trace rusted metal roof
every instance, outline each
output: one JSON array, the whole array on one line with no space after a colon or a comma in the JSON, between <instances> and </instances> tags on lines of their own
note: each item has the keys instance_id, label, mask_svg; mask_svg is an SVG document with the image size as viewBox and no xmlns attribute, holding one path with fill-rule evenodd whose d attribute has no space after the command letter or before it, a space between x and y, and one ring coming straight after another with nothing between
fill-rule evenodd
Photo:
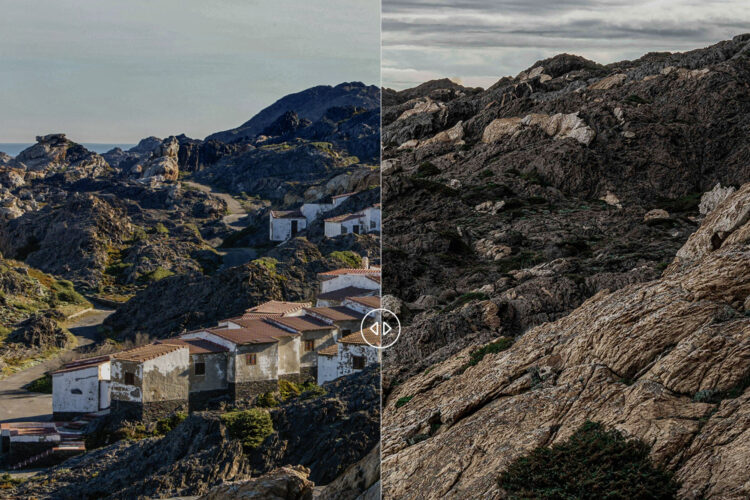
<instances>
[{"instance_id":1,"label":"rusted metal roof","mask_svg":"<svg viewBox=\"0 0 750 500\"><path fill-rule=\"evenodd\" d=\"M324 219L324 222L343 222L348 220L359 219L363 217L362 213L345 214Z\"/></svg>"},{"instance_id":2,"label":"rusted metal roof","mask_svg":"<svg viewBox=\"0 0 750 500\"><path fill-rule=\"evenodd\" d=\"M153 343L113 354L111 358L124 361L142 362L156 358L180 349L186 349L188 346L181 345L158 343Z\"/></svg>"},{"instance_id":3,"label":"rusted metal roof","mask_svg":"<svg viewBox=\"0 0 750 500\"><path fill-rule=\"evenodd\" d=\"M381 271L380 268L371 268L367 269L363 268L340 268L334 270L318 273L318 276L322 276L327 277L327 276L350 275L380 275Z\"/></svg>"}]
</instances>

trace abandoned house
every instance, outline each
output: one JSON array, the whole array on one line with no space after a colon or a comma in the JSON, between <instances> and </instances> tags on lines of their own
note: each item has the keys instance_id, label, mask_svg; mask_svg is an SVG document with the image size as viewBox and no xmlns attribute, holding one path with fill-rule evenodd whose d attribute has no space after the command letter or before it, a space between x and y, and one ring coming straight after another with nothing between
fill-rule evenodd
<instances>
[{"instance_id":1,"label":"abandoned house","mask_svg":"<svg viewBox=\"0 0 750 500\"><path fill-rule=\"evenodd\" d=\"M271 211L269 218L269 237L271 241L285 241L296 236L301 231L307 227L307 221L304 215L298 210L290 211Z\"/></svg>"},{"instance_id":2,"label":"abandoned house","mask_svg":"<svg viewBox=\"0 0 750 500\"><path fill-rule=\"evenodd\" d=\"M336 336L337 326L306 315L301 316L274 318L267 320L281 328L298 335L299 344L298 361L298 381L302 381L317 378L317 350L333 344Z\"/></svg>"},{"instance_id":3,"label":"abandoned house","mask_svg":"<svg viewBox=\"0 0 750 500\"><path fill-rule=\"evenodd\" d=\"M110 389L111 411L120 415L124 418L148 421L155 420L179 411L188 411L189 387L190 353L186 345L161 344L149 344L113 354L111 360L111 378Z\"/></svg>"},{"instance_id":4,"label":"abandoned house","mask_svg":"<svg viewBox=\"0 0 750 500\"><path fill-rule=\"evenodd\" d=\"M373 346L380 345L380 338L371 330L368 328L349 334L337 340L336 344L323 349L318 352L318 371L317 384L321 384L359 371L372 364L380 362L380 350Z\"/></svg>"},{"instance_id":5,"label":"abandoned house","mask_svg":"<svg viewBox=\"0 0 750 500\"><path fill-rule=\"evenodd\" d=\"M248 399L263 393L277 390L279 378L299 379L300 341L299 335L273 324L269 320L257 319L244 320L239 319L231 326L220 328L212 328L193 331L181 336L185 340L200 338L227 348L227 367L226 371L227 391L231 399Z\"/></svg>"},{"instance_id":6,"label":"abandoned house","mask_svg":"<svg viewBox=\"0 0 750 500\"><path fill-rule=\"evenodd\" d=\"M342 305L345 300L350 297L376 296L380 294L378 289L369 289L350 286L346 286L346 287L319 294L317 296L316 303L316 307L330 307Z\"/></svg>"},{"instance_id":7,"label":"abandoned house","mask_svg":"<svg viewBox=\"0 0 750 500\"><path fill-rule=\"evenodd\" d=\"M190 366L188 372L189 386L188 405L191 412L209 408L213 402L226 397L228 392L227 369L227 356L228 348L218 344L200 338L192 339L173 338L157 341L157 343L182 346L188 347L190 358Z\"/></svg>"},{"instance_id":8,"label":"abandoned house","mask_svg":"<svg viewBox=\"0 0 750 500\"><path fill-rule=\"evenodd\" d=\"M362 296L349 296L344 299L341 304L342 306L355 311L363 315L365 315L373 310L379 309L381 306L381 301L379 296L371 295L366 295ZM378 318L374 318L374 322L378 320Z\"/></svg>"},{"instance_id":9,"label":"abandoned house","mask_svg":"<svg viewBox=\"0 0 750 500\"><path fill-rule=\"evenodd\" d=\"M50 373L53 391L52 399L53 419L58 420L68 420L79 416L110 408L110 356L99 356L66 363L59 369Z\"/></svg>"},{"instance_id":10,"label":"abandoned house","mask_svg":"<svg viewBox=\"0 0 750 500\"><path fill-rule=\"evenodd\" d=\"M333 307L318 307L305 309L306 316L336 327L336 338L342 337L360 329L364 314L350 308L341 306Z\"/></svg>"},{"instance_id":11,"label":"abandoned house","mask_svg":"<svg viewBox=\"0 0 750 500\"><path fill-rule=\"evenodd\" d=\"M324 219L324 233L326 237L330 238L345 234L362 234L367 232L365 223L366 223L364 214L360 212L358 213L341 215Z\"/></svg>"},{"instance_id":12,"label":"abandoned house","mask_svg":"<svg viewBox=\"0 0 750 500\"><path fill-rule=\"evenodd\" d=\"M320 285L320 294L323 294L348 287L352 287L379 292L380 288L380 268L372 267L374 268L343 268L325 272L318 273Z\"/></svg>"},{"instance_id":13,"label":"abandoned house","mask_svg":"<svg viewBox=\"0 0 750 500\"><path fill-rule=\"evenodd\" d=\"M300 207L300 211L305 217L308 223L309 224L320 216L338 207L351 196L356 193L351 192L330 197L330 202L320 200L313 203L305 203Z\"/></svg>"}]
</instances>

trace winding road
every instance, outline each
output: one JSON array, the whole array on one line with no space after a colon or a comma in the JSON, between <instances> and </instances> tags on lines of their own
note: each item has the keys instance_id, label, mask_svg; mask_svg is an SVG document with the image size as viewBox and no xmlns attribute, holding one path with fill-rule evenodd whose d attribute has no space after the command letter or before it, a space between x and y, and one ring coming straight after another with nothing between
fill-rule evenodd
<instances>
[{"instance_id":1,"label":"winding road","mask_svg":"<svg viewBox=\"0 0 750 500\"><path fill-rule=\"evenodd\" d=\"M51 419L52 407L52 395L30 392L22 388L27 384L41 377L47 372L58 368L63 362L64 356L67 351L63 351L59 356L44 361L27 369L0 380L0 422L25 421L45 421ZM95 308L74 317L68 328L76 337L78 341L77 349L90 345L98 339L98 328L107 317L114 312L114 310Z\"/></svg>"}]
</instances>

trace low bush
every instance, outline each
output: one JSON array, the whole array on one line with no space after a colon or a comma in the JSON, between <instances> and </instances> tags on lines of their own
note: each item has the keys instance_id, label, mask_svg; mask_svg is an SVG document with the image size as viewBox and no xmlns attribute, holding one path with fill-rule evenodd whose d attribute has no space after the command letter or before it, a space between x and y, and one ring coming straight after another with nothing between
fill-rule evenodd
<instances>
[{"instance_id":1,"label":"low bush","mask_svg":"<svg viewBox=\"0 0 750 500\"><path fill-rule=\"evenodd\" d=\"M470 353L470 357L466 364L461 367L458 373L463 373L468 367L477 365L484 357L485 355L489 354L502 352L511 347L514 341L513 337L501 337L501 338L478 349L474 350Z\"/></svg>"},{"instance_id":2,"label":"low bush","mask_svg":"<svg viewBox=\"0 0 750 500\"><path fill-rule=\"evenodd\" d=\"M176 427L181 423L187 418L187 414L182 412L178 412L170 416L163 418L157 421L155 429L157 435L165 435Z\"/></svg>"},{"instance_id":3,"label":"low bush","mask_svg":"<svg viewBox=\"0 0 750 500\"><path fill-rule=\"evenodd\" d=\"M340 263L343 267L352 268L360 268L362 265L362 257L358 254L352 251L347 250L345 251L336 251L332 252L327 256L331 259L335 260Z\"/></svg>"},{"instance_id":4,"label":"low bush","mask_svg":"<svg viewBox=\"0 0 750 500\"><path fill-rule=\"evenodd\" d=\"M267 392L262 394L258 397L256 402L257 406L265 408L270 408L278 406L279 404L273 393Z\"/></svg>"},{"instance_id":5,"label":"low bush","mask_svg":"<svg viewBox=\"0 0 750 500\"><path fill-rule=\"evenodd\" d=\"M587 421L567 441L549 447L539 447L512 462L505 471L500 474L498 482L511 499L612 499L674 499L679 488L669 472L654 466L649 457L649 446L640 440L627 440L616 430L605 430L601 424Z\"/></svg>"},{"instance_id":6,"label":"low bush","mask_svg":"<svg viewBox=\"0 0 750 500\"><path fill-rule=\"evenodd\" d=\"M29 383L26 387L28 391L32 392L48 394L52 394L52 379L49 374L45 374L45 375Z\"/></svg>"},{"instance_id":7,"label":"low bush","mask_svg":"<svg viewBox=\"0 0 750 500\"><path fill-rule=\"evenodd\" d=\"M246 451L257 448L268 436L274 432L273 425L270 415L265 409L253 408L252 409L240 411L231 411L220 416L230 435L233 439L239 439Z\"/></svg>"},{"instance_id":8,"label":"low bush","mask_svg":"<svg viewBox=\"0 0 750 500\"><path fill-rule=\"evenodd\" d=\"M415 396L406 396L398 399L395 404L395 407L398 408L402 407L408 403Z\"/></svg>"}]
</instances>

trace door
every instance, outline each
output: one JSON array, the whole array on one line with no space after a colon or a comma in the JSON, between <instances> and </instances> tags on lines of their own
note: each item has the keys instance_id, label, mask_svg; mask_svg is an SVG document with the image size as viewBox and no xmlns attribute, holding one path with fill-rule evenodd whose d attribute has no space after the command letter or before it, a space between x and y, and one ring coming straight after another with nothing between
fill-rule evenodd
<instances>
[{"instance_id":1,"label":"door","mask_svg":"<svg viewBox=\"0 0 750 500\"><path fill-rule=\"evenodd\" d=\"M291 232L292 236L295 236L298 232L298 221L296 220L292 220L291 223Z\"/></svg>"},{"instance_id":2,"label":"door","mask_svg":"<svg viewBox=\"0 0 750 500\"><path fill-rule=\"evenodd\" d=\"M358 225L353 225L352 230L353 233L358 234L360 233L360 226Z\"/></svg>"}]
</instances>

